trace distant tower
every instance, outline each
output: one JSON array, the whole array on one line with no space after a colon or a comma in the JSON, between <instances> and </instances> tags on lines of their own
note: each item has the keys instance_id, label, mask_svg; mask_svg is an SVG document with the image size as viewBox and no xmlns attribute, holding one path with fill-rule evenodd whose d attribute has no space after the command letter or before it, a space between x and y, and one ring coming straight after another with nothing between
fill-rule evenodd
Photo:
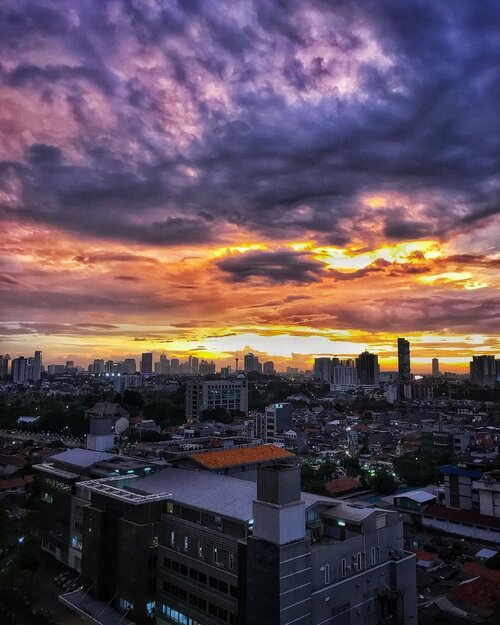
<instances>
[{"instance_id":1,"label":"distant tower","mask_svg":"<svg viewBox=\"0 0 500 625\"><path fill-rule=\"evenodd\" d=\"M409 341L404 338L397 338L398 354L398 367L399 377L400 381L409 381L411 378L410 351L410 345Z\"/></svg>"},{"instance_id":2,"label":"distant tower","mask_svg":"<svg viewBox=\"0 0 500 625\"><path fill-rule=\"evenodd\" d=\"M141 363L141 373L147 374L151 374L153 371L153 355L151 352L147 352L142 354Z\"/></svg>"},{"instance_id":3,"label":"distant tower","mask_svg":"<svg viewBox=\"0 0 500 625\"><path fill-rule=\"evenodd\" d=\"M238 354L236 351L235 361L236 373L238 373L239 369L239 363Z\"/></svg>"},{"instance_id":4,"label":"distant tower","mask_svg":"<svg viewBox=\"0 0 500 625\"><path fill-rule=\"evenodd\" d=\"M436 357L432 359L432 376L435 377L439 377L440 373L439 365L439 361L437 357Z\"/></svg>"}]
</instances>

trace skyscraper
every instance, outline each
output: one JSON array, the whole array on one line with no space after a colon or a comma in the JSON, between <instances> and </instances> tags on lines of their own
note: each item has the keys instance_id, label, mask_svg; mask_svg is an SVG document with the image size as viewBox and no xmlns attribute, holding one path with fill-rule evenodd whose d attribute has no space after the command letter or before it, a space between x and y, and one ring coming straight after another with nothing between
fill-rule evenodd
<instances>
[{"instance_id":1,"label":"skyscraper","mask_svg":"<svg viewBox=\"0 0 500 625\"><path fill-rule=\"evenodd\" d=\"M143 353L141 359L141 373L146 374L151 374L153 371L153 353L149 352L145 353Z\"/></svg>"},{"instance_id":2,"label":"skyscraper","mask_svg":"<svg viewBox=\"0 0 500 625\"><path fill-rule=\"evenodd\" d=\"M28 369L28 362L26 358L21 356L12 360L12 376L14 384L20 384L24 383L27 379Z\"/></svg>"},{"instance_id":3,"label":"skyscraper","mask_svg":"<svg viewBox=\"0 0 500 625\"><path fill-rule=\"evenodd\" d=\"M42 367L42 351L35 351L34 356L32 363L32 369L31 373L33 381L36 382L41 379Z\"/></svg>"},{"instance_id":4,"label":"skyscraper","mask_svg":"<svg viewBox=\"0 0 500 625\"><path fill-rule=\"evenodd\" d=\"M333 383L333 367L338 365L338 359L336 358L333 359L328 357L320 357L314 359L314 369L313 367L314 378L328 383Z\"/></svg>"},{"instance_id":5,"label":"skyscraper","mask_svg":"<svg viewBox=\"0 0 500 625\"><path fill-rule=\"evenodd\" d=\"M197 357L193 356L189 356L188 361L189 374L190 373L197 374L199 371L199 360Z\"/></svg>"},{"instance_id":6,"label":"skyscraper","mask_svg":"<svg viewBox=\"0 0 500 625\"><path fill-rule=\"evenodd\" d=\"M262 365L259 361L259 358L252 353L249 353L244 356L244 373L246 374L254 372L262 373Z\"/></svg>"},{"instance_id":7,"label":"skyscraper","mask_svg":"<svg viewBox=\"0 0 500 625\"><path fill-rule=\"evenodd\" d=\"M274 363L273 361L267 361L263 363L263 373L266 375L273 375L275 374L275 370Z\"/></svg>"},{"instance_id":8,"label":"skyscraper","mask_svg":"<svg viewBox=\"0 0 500 625\"><path fill-rule=\"evenodd\" d=\"M0 379L6 379L9 375L9 371L11 358L9 354L6 354L1 357L0 358Z\"/></svg>"},{"instance_id":9,"label":"skyscraper","mask_svg":"<svg viewBox=\"0 0 500 625\"><path fill-rule=\"evenodd\" d=\"M356 358L357 380L359 385L379 385L379 376L380 370L378 362L378 356L365 351Z\"/></svg>"},{"instance_id":10,"label":"skyscraper","mask_svg":"<svg viewBox=\"0 0 500 625\"><path fill-rule=\"evenodd\" d=\"M439 377L440 373L439 365L439 361L437 357L436 357L432 359L432 376L435 377Z\"/></svg>"},{"instance_id":11,"label":"skyscraper","mask_svg":"<svg viewBox=\"0 0 500 625\"><path fill-rule=\"evenodd\" d=\"M161 355L160 356L160 362L159 373L163 375L168 375L170 372L170 362L167 356L168 355L163 354Z\"/></svg>"},{"instance_id":12,"label":"skyscraper","mask_svg":"<svg viewBox=\"0 0 500 625\"><path fill-rule=\"evenodd\" d=\"M473 357L470 363L470 371L471 383L483 386L489 385L493 387L496 377L496 371L495 356L491 355L479 355Z\"/></svg>"},{"instance_id":13,"label":"skyscraper","mask_svg":"<svg viewBox=\"0 0 500 625\"><path fill-rule=\"evenodd\" d=\"M124 361L123 365L123 369L122 369L124 373L132 374L136 373L137 369L136 360L133 358L126 358Z\"/></svg>"},{"instance_id":14,"label":"skyscraper","mask_svg":"<svg viewBox=\"0 0 500 625\"><path fill-rule=\"evenodd\" d=\"M410 352L410 345L409 341L404 338L397 338L398 354L398 365L399 379L402 381L407 381L411 379Z\"/></svg>"}]
</instances>

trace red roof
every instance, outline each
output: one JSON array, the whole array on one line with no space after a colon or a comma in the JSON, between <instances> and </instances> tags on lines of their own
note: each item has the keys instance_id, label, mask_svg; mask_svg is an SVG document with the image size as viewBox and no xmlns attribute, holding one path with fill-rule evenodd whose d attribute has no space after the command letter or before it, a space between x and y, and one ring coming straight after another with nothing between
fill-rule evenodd
<instances>
[{"instance_id":1,"label":"red roof","mask_svg":"<svg viewBox=\"0 0 500 625\"><path fill-rule=\"evenodd\" d=\"M218 469L240 465L260 463L276 459L289 458L295 457L294 454L274 445L262 445L254 447L230 449L225 450L194 454L190 456L192 460L201 465L207 469Z\"/></svg>"},{"instance_id":2,"label":"red roof","mask_svg":"<svg viewBox=\"0 0 500 625\"><path fill-rule=\"evenodd\" d=\"M4 490L8 490L13 488L17 488L26 486L26 482L21 478L10 478L12 479L1 480L0 483L0 491Z\"/></svg>"},{"instance_id":3,"label":"red roof","mask_svg":"<svg viewBox=\"0 0 500 625\"><path fill-rule=\"evenodd\" d=\"M410 549L408 550L416 554L416 557L417 561L428 561L432 562L433 561L437 558L437 554L435 553L423 550L415 549Z\"/></svg>"},{"instance_id":4,"label":"red roof","mask_svg":"<svg viewBox=\"0 0 500 625\"><path fill-rule=\"evenodd\" d=\"M353 490L358 489L361 485L360 481L354 478L347 477L343 477L332 480L325 484L327 491L332 494L339 494Z\"/></svg>"},{"instance_id":5,"label":"red roof","mask_svg":"<svg viewBox=\"0 0 500 625\"><path fill-rule=\"evenodd\" d=\"M435 504L430 504L425 510L424 517L433 516L443 520L456 521L462 523L469 523L475 525L481 525L489 527L500 528L500 518L491 516L483 515L473 511L464 510L460 510L449 508Z\"/></svg>"},{"instance_id":6,"label":"red roof","mask_svg":"<svg viewBox=\"0 0 500 625\"><path fill-rule=\"evenodd\" d=\"M500 571L498 570L492 569L477 563L473 562L467 562L462 566L462 570L467 573L474 575L474 576L483 577L500 584Z\"/></svg>"},{"instance_id":7,"label":"red roof","mask_svg":"<svg viewBox=\"0 0 500 625\"><path fill-rule=\"evenodd\" d=\"M25 466L29 461L23 456L18 454L13 455L5 454L0 454L0 464L5 466L6 465L10 465L15 466L21 468Z\"/></svg>"},{"instance_id":8,"label":"red roof","mask_svg":"<svg viewBox=\"0 0 500 625\"><path fill-rule=\"evenodd\" d=\"M500 572L483 566L476 563L467 563L462 567L462 571L477 577L465 583L460 584L454 588L454 592L465 604L487 609L497 609L500 602Z\"/></svg>"}]
</instances>

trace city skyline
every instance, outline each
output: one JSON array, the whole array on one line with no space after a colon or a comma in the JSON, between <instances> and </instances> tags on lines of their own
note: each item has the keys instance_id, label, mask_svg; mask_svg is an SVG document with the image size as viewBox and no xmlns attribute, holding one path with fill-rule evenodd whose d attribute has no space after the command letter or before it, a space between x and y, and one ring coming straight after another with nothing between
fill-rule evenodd
<instances>
[{"instance_id":1,"label":"city skyline","mask_svg":"<svg viewBox=\"0 0 500 625\"><path fill-rule=\"evenodd\" d=\"M98 357L136 357L146 351L232 363L235 352L251 352L283 369L293 364L310 369L315 355L357 356L365 349L377 354L383 371L397 369L396 337L405 336L411 343L412 372L427 373L436 354L442 371L468 372L471 356L500 353L500 253L498 125L498 6L493 3L399 3L281 3L249 2L242 6L225 3L130 3L36 1L37 11L27 11L23 3L8 0L0 7L2 70L0 85L2 156L0 167L0 351L18 356L42 349L45 362L88 362Z\"/></svg>"}]
</instances>

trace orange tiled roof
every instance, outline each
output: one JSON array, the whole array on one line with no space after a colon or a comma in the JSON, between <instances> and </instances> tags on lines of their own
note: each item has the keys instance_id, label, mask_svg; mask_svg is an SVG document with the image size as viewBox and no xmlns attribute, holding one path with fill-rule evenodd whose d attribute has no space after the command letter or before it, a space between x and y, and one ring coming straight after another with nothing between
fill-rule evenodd
<instances>
[{"instance_id":1,"label":"orange tiled roof","mask_svg":"<svg viewBox=\"0 0 500 625\"><path fill-rule=\"evenodd\" d=\"M343 478L337 478L325 484L327 491L332 494L337 494L345 492L359 488L361 485L360 481L354 478L345 477Z\"/></svg>"},{"instance_id":2,"label":"orange tiled roof","mask_svg":"<svg viewBox=\"0 0 500 625\"><path fill-rule=\"evenodd\" d=\"M231 449L191 455L191 459L208 469L217 469L240 465L265 462L275 459L288 458L293 458L294 454L274 445L262 445L256 447Z\"/></svg>"}]
</instances>

